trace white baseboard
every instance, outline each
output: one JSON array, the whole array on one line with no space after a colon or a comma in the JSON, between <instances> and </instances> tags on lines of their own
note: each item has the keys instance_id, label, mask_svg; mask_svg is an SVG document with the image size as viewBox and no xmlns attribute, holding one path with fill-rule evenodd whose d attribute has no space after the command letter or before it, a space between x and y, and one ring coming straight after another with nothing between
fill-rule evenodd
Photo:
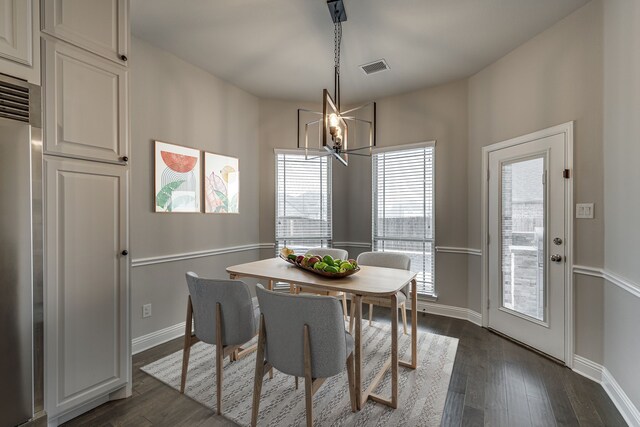
<instances>
[{"instance_id":1,"label":"white baseboard","mask_svg":"<svg viewBox=\"0 0 640 427\"><path fill-rule=\"evenodd\" d=\"M578 355L574 355L574 362L573 371L602 385L602 386L625 420L631 426L640 426L640 412L627 395L606 367Z\"/></svg>"},{"instance_id":2,"label":"white baseboard","mask_svg":"<svg viewBox=\"0 0 640 427\"><path fill-rule=\"evenodd\" d=\"M603 366L602 375L602 386L618 409L629 426L640 426L640 412L627 395L609 371Z\"/></svg>"},{"instance_id":3,"label":"white baseboard","mask_svg":"<svg viewBox=\"0 0 640 427\"><path fill-rule=\"evenodd\" d=\"M573 360L573 366L572 370L577 373L598 383L602 383L602 374L604 367L601 365L583 357L578 355L574 355Z\"/></svg>"},{"instance_id":4,"label":"white baseboard","mask_svg":"<svg viewBox=\"0 0 640 427\"><path fill-rule=\"evenodd\" d=\"M54 417L48 416L47 419L47 427L56 427L65 423L83 414L92 410L105 403L109 401L109 397L107 393L107 395L103 395L91 400L88 402L74 409L67 412Z\"/></svg>"},{"instance_id":5,"label":"white baseboard","mask_svg":"<svg viewBox=\"0 0 640 427\"><path fill-rule=\"evenodd\" d=\"M481 314L470 309L466 308L444 305L432 302L422 301L418 301L418 310L422 312L470 321L478 326L482 326L482 318Z\"/></svg>"},{"instance_id":6,"label":"white baseboard","mask_svg":"<svg viewBox=\"0 0 640 427\"><path fill-rule=\"evenodd\" d=\"M134 339L132 341L132 354L134 355L141 352L184 335L185 322L181 322L181 323L168 327Z\"/></svg>"}]
</instances>

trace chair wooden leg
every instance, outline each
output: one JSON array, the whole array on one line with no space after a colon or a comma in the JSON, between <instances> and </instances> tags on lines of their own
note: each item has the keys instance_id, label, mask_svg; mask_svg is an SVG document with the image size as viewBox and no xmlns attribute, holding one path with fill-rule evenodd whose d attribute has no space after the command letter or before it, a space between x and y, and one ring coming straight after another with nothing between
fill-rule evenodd
<instances>
[{"instance_id":1,"label":"chair wooden leg","mask_svg":"<svg viewBox=\"0 0 640 427\"><path fill-rule=\"evenodd\" d=\"M353 352L348 356L346 364L347 366L348 386L352 412L356 412L357 408L356 401L355 380L354 376L355 374L354 361L354 357Z\"/></svg>"},{"instance_id":2,"label":"chair wooden leg","mask_svg":"<svg viewBox=\"0 0 640 427\"><path fill-rule=\"evenodd\" d=\"M259 407L261 392L263 381L265 364L264 359L264 349L266 338L266 334L264 324L264 318L261 313L260 318L259 334L257 351L256 356L256 362L254 386L253 400L251 425L254 427L257 425L257 420L259 411Z\"/></svg>"},{"instance_id":3,"label":"chair wooden leg","mask_svg":"<svg viewBox=\"0 0 640 427\"><path fill-rule=\"evenodd\" d=\"M373 304L369 304L369 314L368 312L369 319L369 324L371 327L372 323L373 307Z\"/></svg>"},{"instance_id":4,"label":"chair wooden leg","mask_svg":"<svg viewBox=\"0 0 640 427\"><path fill-rule=\"evenodd\" d=\"M306 414L306 421L307 427L313 427L313 381L311 369L311 355L309 333L308 325L304 324L304 360L305 382L305 392Z\"/></svg>"},{"instance_id":5,"label":"chair wooden leg","mask_svg":"<svg viewBox=\"0 0 640 427\"><path fill-rule=\"evenodd\" d=\"M407 303L402 303L400 306L401 313L402 315L403 325L404 335L406 335L408 334L407 323L406 304Z\"/></svg>"},{"instance_id":6,"label":"chair wooden leg","mask_svg":"<svg viewBox=\"0 0 640 427\"><path fill-rule=\"evenodd\" d=\"M269 378L272 379L273 379L273 369L272 367L269 371Z\"/></svg>"},{"instance_id":7,"label":"chair wooden leg","mask_svg":"<svg viewBox=\"0 0 640 427\"><path fill-rule=\"evenodd\" d=\"M221 315L221 306L219 302L216 305L216 391L217 395L216 398L217 404L216 413L221 416L222 402L222 394L223 372L224 349L223 346L221 322L222 322Z\"/></svg>"},{"instance_id":8,"label":"chair wooden leg","mask_svg":"<svg viewBox=\"0 0 640 427\"><path fill-rule=\"evenodd\" d=\"M187 305L187 313L185 325L185 330L183 352L182 374L181 379L180 393L184 393L186 382L190 352L191 344L192 315L192 305L191 298L189 295Z\"/></svg>"},{"instance_id":9,"label":"chair wooden leg","mask_svg":"<svg viewBox=\"0 0 640 427\"><path fill-rule=\"evenodd\" d=\"M344 319L346 322L347 318L347 311L348 313L347 302L346 293L343 292L342 297L343 311L344 315Z\"/></svg>"},{"instance_id":10,"label":"chair wooden leg","mask_svg":"<svg viewBox=\"0 0 640 427\"><path fill-rule=\"evenodd\" d=\"M295 376L295 389L297 390L299 387L299 381L297 376Z\"/></svg>"}]
</instances>

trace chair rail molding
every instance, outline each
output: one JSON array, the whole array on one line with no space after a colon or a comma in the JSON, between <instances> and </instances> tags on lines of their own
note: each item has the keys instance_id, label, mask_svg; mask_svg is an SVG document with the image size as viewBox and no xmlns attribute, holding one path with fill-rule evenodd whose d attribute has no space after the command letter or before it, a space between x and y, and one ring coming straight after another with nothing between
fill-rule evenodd
<instances>
[{"instance_id":1,"label":"chair rail molding","mask_svg":"<svg viewBox=\"0 0 640 427\"><path fill-rule=\"evenodd\" d=\"M206 250L151 257L134 259L130 262L132 267L137 267L186 260L233 253L264 249L271 249L275 248L275 243L254 243L243 245L210 249Z\"/></svg>"},{"instance_id":2,"label":"chair rail molding","mask_svg":"<svg viewBox=\"0 0 640 427\"><path fill-rule=\"evenodd\" d=\"M640 284L631 281L605 268L594 267L578 265L573 265L573 273L581 275L601 278L614 285L628 292L637 297L640 297Z\"/></svg>"},{"instance_id":3,"label":"chair rail molding","mask_svg":"<svg viewBox=\"0 0 640 427\"><path fill-rule=\"evenodd\" d=\"M480 249L461 247L459 247L435 246L436 252L443 253L460 254L464 254L478 256L482 256L482 250Z\"/></svg>"}]
</instances>

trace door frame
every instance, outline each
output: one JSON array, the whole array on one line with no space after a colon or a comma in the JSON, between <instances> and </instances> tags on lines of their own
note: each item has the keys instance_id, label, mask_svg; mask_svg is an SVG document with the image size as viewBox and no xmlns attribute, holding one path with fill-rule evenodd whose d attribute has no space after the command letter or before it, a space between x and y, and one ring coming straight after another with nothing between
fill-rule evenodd
<instances>
[{"instance_id":1,"label":"door frame","mask_svg":"<svg viewBox=\"0 0 640 427\"><path fill-rule=\"evenodd\" d=\"M488 252L489 208L488 198L489 194L489 153L555 135L563 135L565 143L565 168L570 171L570 178L564 180L565 188L565 209L566 215L565 220L566 242L565 297L565 365L572 369L574 352L574 314L573 291L573 248L574 244L573 233L574 229L573 190L573 178L574 164L573 160L574 138L574 120L565 123L524 135L486 146L482 148L482 171L483 181L481 195L481 233L482 255L481 294L482 326L488 329L489 321L489 256Z\"/></svg>"}]
</instances>

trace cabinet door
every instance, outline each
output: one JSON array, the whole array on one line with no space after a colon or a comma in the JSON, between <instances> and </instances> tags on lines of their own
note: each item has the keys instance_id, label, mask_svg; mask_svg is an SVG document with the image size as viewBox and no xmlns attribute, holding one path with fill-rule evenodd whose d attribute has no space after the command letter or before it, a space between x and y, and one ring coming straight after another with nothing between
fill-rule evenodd
<instances>
[{"instance_id":1,"label":"cabinet door","mask_svg":"<svg viewBox=\"0 0 640 427\"><path fill-rule=\"evenodd\" d=\"M45 335L47 411L51 419L105 394L120 388L130 382L130 364L128 260L121 252L127 248L128 238L127 210L128 167L46 156L44 163L45 191L45 276L46 280L45 303Z\"/></svg>"},{"instance_id":2,"label":"cabinet door","mask_svg":"<svg viewBox=\"0 0 640 427\"><path fill-rule=\"evenodd\" d=\"M19 0L0 0L0 42L0 56L25 65L32 65L32 27L31 12L32 6L31 1Z\"/></svg>"},{"instance_id":3,"label":"cabinet door","mask_svg":"<svg viewBox=\"0 0 640 427\"><path fill-rule=\"evenodd\" d=\"M46 40L45 45L45 136L45 154L55 154L103 161L122 162L128 148L127 75L126 69L102 58L59 41Z\"/></svg>"},{"instance_id":4,"label":"cabinet door","mask_svg":"<svg viewBox=\"0 0 640 427\"><path fill-rule=\"evenodd\" d=\"M23 79L35 84L40 85L39 42L39 0L0 0L0 73Z\"/></svg>"},{"instance_id":5,"label":"cabinet door","mask_svg":"<svg viewBox=\"0 0 640 427\"><path fill-rule=\"evenodd\" d=\"M129 41L129 4L128 0L45 0L44 5L44 13L43 32L122 64L126 64Z\"/></svg>"}]
</instances>

